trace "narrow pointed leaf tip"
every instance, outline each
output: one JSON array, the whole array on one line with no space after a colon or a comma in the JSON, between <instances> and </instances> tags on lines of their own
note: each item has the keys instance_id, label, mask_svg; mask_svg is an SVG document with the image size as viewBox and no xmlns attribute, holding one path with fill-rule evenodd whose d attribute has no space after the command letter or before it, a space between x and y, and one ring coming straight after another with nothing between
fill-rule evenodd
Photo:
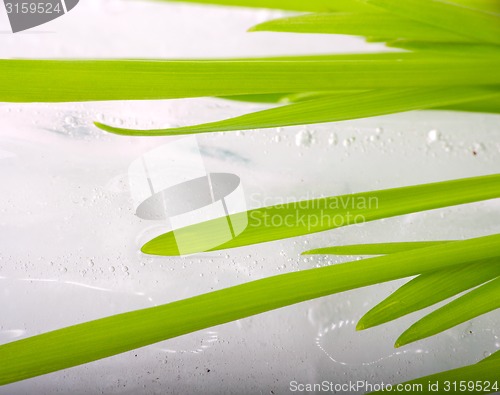
<instances>
[{"instance_id":1,"label":"narrow pointed leaf tip","mask_svg":"<svg viewBox=\"0 0 500 395\"><path fill-rule=\"evenodd\" d=\"M206 246L212 246L208 250L219 250L244 246L310 234L353 224L438 208L496 198L500 197L500 174L406 187L331 197L256 209L232 215L230 220L247 221L247 226L238 236L223 244L217 244L216 240L221 240L227 232L227 222L216 220L204 222L163 234L146 243L141 250L147 254L170 256L184 255L208 251ZM177 239L182 239L182 248L179 248Z\"/></svg>"},{"instance_id":2,"label":"narrow pointed leaf tip","mask_svg":"<svg viewBox=\"0 0 500 395\"><path fill-rule=\"evenodd\" d=\"M390 89L348 94L344 96L323 97L248 114L225 120L192 126L151 130L139 130L119 128L96 123L96 126L104 130L115 134L135 136L151 136L178 135L278 127L341 121L369 117L384 115L400 112L453 105L485 98L499 97L499 91L480 88L459 88Z\"/></svg>"},{"instance_id":3,"label":"narrow pointed leaf tip","mask_svg":"<svg viewBox=\"0 0 500 395\"><path fill-rule=\"evenodd\" d=\"M363 0L364 3L379 7L387 12L448 31L478 42L483 42L496 44L500 44L500 15L472 8L459 4L448 1L434 0Z\"/></svg>"},{"instance_id":4,"label":"narrow pointed leaf tip","mask_svg":"<svg viewBox=\"0 0 500 395\"><path fill-rule=\"evenodd\" d=\"M414 324L399 337L395 343L395 347L400 347L419 340L436 334L476 317L487 313L496 309L500 308L500 277L499 277L469 292L426 316Z\"/></svg>"},{"instance_id":5,"label":"narrow pointed leaf tip","mask_svg":"<svg viewBox=\"0 0 500 395\"><path fill-rule=\"evenodd\" d=\"M423 41L460 42L466 42L470 40L459 35L405 18L385 13L319 13L317 14L310 14L273 20L256 25L249 29L250 32L265 31L303 33L336 34L345 34L369 37L376 36L391 39L411 39Z\"/></svg>"},{"instance_id":6,"label":"narrow pointed leaf tip","mask_svg":"<svg viewBox=\"0 0 500 395\"><path fill-rule=\"evenodd\" d=\"M499 276L500 272L500 261L497 257L490 260L480 261L423 274L408 282L380 303L374 307L361 318L357 326L358 330L370 328L394 320L403 316L433 305Z\"/></svg>"}]
</instances>

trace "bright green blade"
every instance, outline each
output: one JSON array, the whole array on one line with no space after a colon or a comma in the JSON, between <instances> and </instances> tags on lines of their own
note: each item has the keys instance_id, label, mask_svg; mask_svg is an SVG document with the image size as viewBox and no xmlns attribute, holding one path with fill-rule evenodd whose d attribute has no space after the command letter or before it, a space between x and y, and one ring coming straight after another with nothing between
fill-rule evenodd
<instances>
[{"instance_id":1,"label":"bright green blade","mask_svg":"<svg viewBox=\"0 0 500 395\"><path fill-rule=\"evenodd\" d=\"M275 93L271 94L264 94L246 95L224 96L218 98L223 99L236 101L256 103L265 103L276 104L281 102L285 98L290 94L284 93Z\"/></svg>"},{"instance_id":2,"label":"bright green blade","mask_svg":"<svg viewBox=\"0 0 500 395\"><path fill-rule=\"evenodd\" d=\"M357 326L358 330L366 329L394 320L403 316L433 305L499 276L500 276L500 260L496 258L492 260L481 261L469 264L423 274L405 284L383 301L366 313L360 320Z\"/></svg>"},{"instance_id":3,"label":"bright green blade","mask_svg":"<svg viewBox=\"0 0 500 395\"><path fill-rule=\"evenodd\" d=\"M394 39L400 38L427 41L460 42L468 40L462 36L405 18L385 13L317 13L272 20L259 24L249 29L249 31L261 31L330 34L343 34L361 36L382 36Z\"/></svg>"},{"instance_id":4,"label":"bright green blade","mask_svg":"<svg viewBox=\"0 0 500 395\"><path fill-rule=\"evenodd\" d=\"M310 250L303 252L302 255L377 255L397 253L414 249L423 248L443 244L454 240L448 240L446 241L433 241L411 242L400 242L384 243L364 244L348 245L328 247Z\"/></svg>"},{"instance_id":5,"label":"bright green blade","mask_svg":"<svg viewBox=\"0 0 500 395\"><path fill-rule=\"evenodd\" d=\"M389 114L456 104L473 99L477 100L491 97L500 96L499 91L482 88L426 88L422 89L394 90L380 90L342 96L318 98L248 114L220 121L191 126L163 129L142 130L118 128L100 123L94 123L97 127L111 133L130 136L153 136L195 134L202 133L256 129L320 123L341 121Z\"/></svg>"},{"instance_id":6,"label":"bright green blade","mask_svg":"<svg viewBox=\"0 0 500 395\"><path fill-rule=\"evenodd\" d=\"M456 59L450 65L450 59L409 53L388 56L366 55L360 57L344 56L327 60L250 60L182 61L102 60L75 61L33 60L0 60L0 101L21 102L50 102L108 100L146 100L193 97L242 95L270 93L324 91L390 88L402 89L407 88L490 85L500 85L500 60Z\"/></svg>"},{"instance_id":7,"label":"bright green blade","mask_svg":"<svg viewBox=\"0 0 500 395\"><path fill-rule=\"evenodd\" d=\"M368 4L380 7L389 13L412 19L462 36L480 42L484 42L496 44L500 44L500 16L498 15L478 10L447 1L435 0L363 0Z\"/></svg>"},{"instance_id":8,"label":"bright green blade","mask_svg":"<svg viewBox=\"0 0 500 395\"><path fill-rule=\"evenodd\" d=\"M479 363L488 362L493 360L497 360L500 361L500 350L498 350L486 358L480 361Z\"/></svg>"},{"instance_id":9,"label":"bright green blade","mask_svg":"<svg viewBox=\"0 0 500 395\"><path fill-rule=\"evenodd\" d=\"M338 91L334 92L307 92L292 94L279 94L257 95L236 96L220 97L223 99L250 102L282 104L299 102L314 99L328 97L335 98L342 97L348 94L364 92L362 91ZM443 110L454 111L475 112L499 114L500 112L500 95L486 99L450 105L440 106L432 108L428 110Z\"/></svg>"},{"instance_id":10,"label":"bright green blade","mask_svg":"<svg viewBox=\"0 0 500 395\"><path fill-rule=\"evenodd\" d=\"M464 111L471 112L475 112L496 114L500 114L500 96L498 97L489 98L485 100L473 101L465 103L460 103L441 107L433 108L439 110Z\"/></svg>"},{"instance_id":11,"label":"bright green blade","mask_svg":"<svg viewBox=\"0 0 500 395\"><path fill-rule=\"evenodd\" d=\"M295 11L325 12L330 11L349 11L353 12L371 10L375 8L355 0L311 0L307 1L299 0L162 0L165 1L174 1L213 5L233 6L259 8L277 9Z\"/></svg>"},{"instance_id":12,"label":"bright green blade","mask_svg":"<svg viewBox=\"0 0 500 395\"><path fill-rule=\"evenodd\" d=\"M387 46L414 51L419 51L431 54L435 53L441 55L458 56L466 58L476 57L485 58L496 58L500 57L500 45L463 43L445 42L417 41L415 40L396 40L394 41L385 42Z\"/></svg>"},{"instance_id":13,"label":"bright green blade","mask_svg":"<svg viewBox=\"0 0 500 395\"><path fill-rule=\"evenodd\" d=\"M500 277L499 277L469 292L426 316L414 324L401 335L396 342L395 346L400 347L409 343L434 335L464 322L493 310L500 308Z\"/></svg>"},{"instance_id":14,"label":"bright green blade","mask_svg":"<svg viewBox=\"0 0 500 395\"><path fill-rule=\"evenodd\" d=\"M473 8L484 11L494 13L500 13L500 2L497 0L452 0L452 2L468 7Z\"/></svg>"},{"instance_id":15,"label":"bright green blade","mask_svg":"<svg viewBox=\"0 0 500 395\"><path fill-rule=\"evenodd\" d=\"M403 383L405 390L399 393L410 394L455 394L453 395L464 394L479 393L484 394L497 393L500 389L499 377L500 365L500 359L488 361L427 376ZM370 392L370 394L385 394L387 391ZM397 385L393 385L393 391L396 392ZM434 386L429 388L430 383Z\"/></svg>"},{"instance_id":16,"label":"bright green blade","mask_svg":"<svg viewBox=\"0 0 500 395\"><path fill-rule=\"evenodd\" d=\"M193 225L160 235L143 246L142 252L149 254L172 256L238 247L310 234L353 224L422 211L496 198L500 197L500 175L493 175L406 187L317 199L282 205L260 208L237 214L231 215L229 219L234 223L242 223L248 221L246 228L236 237L229 242L218 244L227 235L227 221L226 217ZM182 241L181 252L176 239Z\"/></svg>"},{"instance_id":17,"label":"bright green blade","mask_svg":"<svg viewBox=\"0 0 500 395\"><path fill-rule=\"evenodd\" d=\"M478 260L500 256L500 234L461 241L348 263L284 274L255 281L156 307L130 312L77 325L6 344L0 346L0 385L17 381L78 365L117 354L164 340L199 330L304 301L352 289Z\"/></svg>"},{"instance_id":18,"label":"bright green blade","mask_svg":"<svg viewBox=\"0 0 500 395\"><path fill-rule=\"evenodd\" d=\"M339 98L348 95L363 92L367 92L369 91L357 90L338 90L340 91L322 92L313 92L291 93L281 93L257 95L243 95L219 97L217 98L222 99L249 102L263 103L286 104L299 102L314 99L327 97L334 98Z\"/></svg>"}]
</instances>

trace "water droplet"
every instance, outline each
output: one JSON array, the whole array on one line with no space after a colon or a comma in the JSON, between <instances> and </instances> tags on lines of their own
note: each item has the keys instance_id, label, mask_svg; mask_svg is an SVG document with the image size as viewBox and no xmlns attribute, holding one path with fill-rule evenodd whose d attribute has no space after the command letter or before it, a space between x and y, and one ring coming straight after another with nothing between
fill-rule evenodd
<instances>
[{"instance_id":1,"label":"water droplet","mask_svg":"<svg viewBox=\"0 0 500 395\"><path fill-rule=\"evenodd\" d=\"M302 146L309 147L314 142L314 138L313 133L308 130L305 129L298 132L295 137L295 141L297 146Z\"/></svg>"},{"instance_id":2,"label":"water droplet","mask_svg":"<svg viewBox=\"0 0 500 395\"><path fill-rule=\"evenodd\" d=\"M355 137L349 137L351 138L347 138L343 140L342 144L344 147L348 147L349 146L355 141Z\"/></svg>"},{"instance_id":3,"label":"water droplet","mask_svg":"<svg viewBox=\"0 0 500 395\"><path fill-rule=\"evenodd\" d=\"M78 120L73 116L66 116L64 119L64 123L69 126L74 127L78 126Z\"/></svg>"},{"instance_id":4,"label":"water droplet","mask_svg":"<svg viewBox=\"0 0 500 395\"><path fill-rule=\"evenodd\" d=\"M438 131L435 129L431 130L430 130L427 135L427 141L430 145L431 144L439 140L440 139L440 135Z\"/></svg>"},{"instance_id":5,"label":"water droplet","mask_svg":"<svg viewBox=\"0 0 500 395\"><path fill-rule=\"evenodd\" d=\"M335 133L331 133L329 136L328 140L328 144L331 145L336 145L338 143L338 139L336 134Z\"/></svg>"}]
</instances>

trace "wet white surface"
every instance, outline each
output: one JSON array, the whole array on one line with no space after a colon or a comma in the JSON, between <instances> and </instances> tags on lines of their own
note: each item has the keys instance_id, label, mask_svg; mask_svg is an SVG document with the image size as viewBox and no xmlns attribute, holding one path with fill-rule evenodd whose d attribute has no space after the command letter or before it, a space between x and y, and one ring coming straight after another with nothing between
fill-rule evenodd
<instances>
[{"instance_id":1,"label":"wet white surface","mask_svg":"<svg viewBox=\"0 0 500 395\"><path fill-rule=\"evenodd\" d=\"M164 228L164 223L135 217L126 174L131 162L171 138L132 138L109 135L91 126L94 119L127 126L161 127L214 120L262 108L258 105L203 99L169 101L68 104L0 104L0 343L91 319L171 301L271 275L341 262L344 258L299 257L305 249L337 244L461 238L500 232L500 201L491 201L401 217L290 240L187 258L149 257L138 252L141 245ZM209 329L90 364L2 387L0 394L135 394L288 393L289 382L350 381L395 382L475 362L499 347L498 332L499 314L494 312L429 339L395 350L391 346L400 333L426 311L365 332L355 332L353 322L399 285L399 281L335 295ZM318 197L500 172L500 116L435 112L416 112L369 119L316 126L198 136L198 140L208 171L234 173L240 177L249 207L281 203L282 199ZM0 34L0 57L207 57L374 50L355 38L245 33L245 28L280 13L263 11L210 8L189 5L87 0L67 15L31 33ZM8 30L6 16L0 12L0 31Z\"/></svg>"}]
</instances>

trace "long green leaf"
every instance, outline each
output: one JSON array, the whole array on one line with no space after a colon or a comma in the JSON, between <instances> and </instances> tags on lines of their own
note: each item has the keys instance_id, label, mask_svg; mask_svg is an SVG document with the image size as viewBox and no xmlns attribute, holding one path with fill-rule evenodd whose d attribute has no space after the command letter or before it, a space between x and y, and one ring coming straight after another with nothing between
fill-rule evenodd
<instances>
[{"instance_id":1,"label":"long green leaf","mask_svg":"<svg viewBox=\"0 0 500 395\"><path fill-rule=\"evenodd\" d=\"M250 95L235 96L219 97L223 99L250 102L282 104L299 102L309 100L326 97L337 98L345 96L347 94L363 92L361 91L337 91L335 92L307 92L292 94L288 93L278 94ZM431 108L428 110L447 110L452 111L477 112L499 114L500 112L500 95L485 99L461 103L457 104L440 106Z\"/></svg>"},{"instance_id":2,"label":"long green leaf","mask_svg":"<svg viewBox=\"0 0 500 395\"><path fill-rule=\"evenodd\" d=\"M497 0L452 0L452 2L471 8L473 8L487 12L500 14L500 2Z\"/></svg>"},{"instance_id":3,"label":"long green leaf","mask_svg":"<svg viewBox=\"0 0 500 395\"><path fill-rule=\"evenodd\" d=\"M486 358L480 361L479 363L492 361L493 360L499 360L500 362L500 350L498 350Z\"/></svg>"},{"instance_id":4,"label":"long green leaf","mask_svg":"<svg viewBox=\"0 0 500 395\"><path fill-rule=\"evenodd\" d=\"M193 61L91 60L87 61L19 60L0 60L0 101L21 102L46 102L108 100L144 100L212 96L223 96L270 93L324 91L390 88L465 86L486 85L500 85L500 60L455 59L450 69L450 59L410 53L393 56L332 57L328 60L239 60Z\"/></svg>"},{"instance_id":5,"label":"long green leaf","mask_svg":"<svg viewBox=\"0 0 500 395\"><path fill-rule=\"evenodd\" d=\"M409 343L434 335L466 321L496 309L500 308L500 277L469 292L426 316L407 329L397 340L395 346L400 347Z\"/></svg>"},{"instance_id":6,"label":"long green leaf","mask_svg":"<svg viewBox=\"0 0 500 395\"><path fill-rule=\"evenodd\" d=\"M410 242L398 242L384 243L362 244L335 246L320 248L306 251L301 254L304 255L377 255L397 253L414 249L423 248L442 244L453 241L451 240L444 241L432 241Z\"/></svg>"},{"instance_id":7,"label":"long green leaf","mask_svg":"<svg viewBox=\"0 0 500 395\"><path fill-rule=\"evenodd\" d=\"M159 306L117 315L57 330L0 346L0 385L17 381L82 364L195 331L304 301L352 289L478 260L500 256L500 234L425 248L349 263L285 274L267 278Z\"/></svg>"},{"instance_id":8,"label":"long green leaf","mask_svg":"<svg viewBox=\"0 0 500 395\"><path fill-rule=\"evenodd\" d=\"M500 57L500 47L499 45L468 43L440 42L409 40L396 40L394 41L385 42L387 46L414 51L423 51L430 54L436 53L437 54L449 56L470 58L474 57L485 58L496 58Z\"/></svg>"},{"instance_id":9,"label":"long green leaf","mask_svg":"<svg viewBox=\"0 0 500 395\"><path fill-rule=\"evenodd\" d=\"M223 218L200 223L160 235L143 246L142 251L147 254L174 256L181 254L175 237L188 242L183 243L182 254L188 254L206 251L206 245L217 245L211 250L218 250L255 244L304 235L336 228L352 224L411 213L500 197L500 175L493 175L414 186L310 200L282 205L260 208L230 216L234 224L247 219L248 225L239 235L230 241L220 245L216 243L227 234L227 219Z\"/></svg>"},{"instance_id":10,"label":"long green leaf","mask_svg":"<svg viewBox=\"0 0 500 395\"><path fill-rule=\"evenodd\" d=\"M469 112L475 112L495 114L500 114L500 95L499 97L489 98L485 100L473 101L465 103L461 103L434 108L436 110L464 111Z\"/></svg>"},{"instance_id":11,"label":"long green leaf","mask_svg":"<svg viewBox=\"0 0 500 395\"><path fill-rule=\"evenodd\" d=\"M163 129L142 130L119 128L96 122L95 125L101 129L115 134L133 136L149 136L178 135L266 128L332 122L361 118L456 104L468 101L500 96L499 91L487 89L447 88L425 88L423 89L393 90L380 90L347 95L339 97L327 97L315 99L252 113L220 121L191 126Z\"/></svg>"},{"instance_id":12,"label":"long green leaf","mask_svg":"<svg viewBox=\"0 0 500 395\"><path fill-rule=\"evenodd\" d=\"M390 13L409 18L413 20L455 33L476 41L500 44L500 16L446 1L436 0L362 0L369 4L380 7Z\"/></svg>"},{"instance_id":13,"label":"long green leaf","mask_svg":"<svg viewBox=\"0 0 500 395\"><path fill-rule=\"evenodd\" d=\"M357 326L358 330L370 328L393 320L435 304L488 281L500 275L500 259L493 259L436 271L423 274L405 284L383 301L366 313L360 320Z\"/></svg>"},{"instance_id":14,"label":"long green leaf","mask_svg":"<svg viewBox=\"0 0 500 395\"><path fill-rule=\"evenodd\" d=\"M400 38L427 41L460 42L469 41L462 36L405 18L385 13L317 13L272 20L259 24L249 29L249 31L261 31L307 33L330 34L343 34L361 36L372 36L376 35L394 39Z\"/></svg>"}]
</instances>

